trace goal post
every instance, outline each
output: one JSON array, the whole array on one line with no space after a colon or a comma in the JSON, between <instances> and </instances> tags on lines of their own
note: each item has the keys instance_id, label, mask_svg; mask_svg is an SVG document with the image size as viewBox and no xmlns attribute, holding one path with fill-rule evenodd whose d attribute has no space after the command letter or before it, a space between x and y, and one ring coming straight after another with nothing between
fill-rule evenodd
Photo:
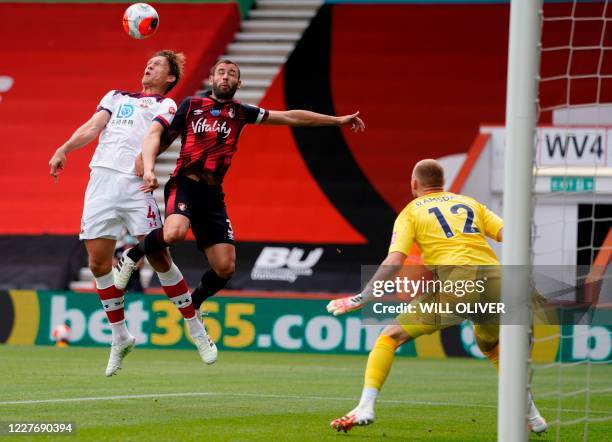
<instances>
[{"instance_id":1,"label":"goal post","mask_svg":"<svg viewBox=\"0 0 612 442\"><path fill-rule=\"evenodd\" d=\"M515 442L528 440L527 417L528 362L529 358L529 281L525 276L516 278L510 273L527 271L531 264L531 241L533 174L533 166L535 147L535 132L538 111L537 98L540 53L539 49L541 28L542 0L512 0L510 7L510 24L506 116L506 140L504 174L504 207L503 212L504 224L502 254L503 275L502 288L502 299L504 303L517 307L512 309L511 317L505 319L500 331L500 367L498 391L498 442Z\"/></svg>"}]
</instances>

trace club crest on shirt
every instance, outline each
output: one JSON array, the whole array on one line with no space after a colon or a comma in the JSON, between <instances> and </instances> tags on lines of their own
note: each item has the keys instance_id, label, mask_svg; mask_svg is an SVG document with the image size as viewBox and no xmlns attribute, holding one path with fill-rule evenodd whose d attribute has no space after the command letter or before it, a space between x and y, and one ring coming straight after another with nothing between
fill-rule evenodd
<instances>
[{"instance_id":1,"label":"club crest on shirt","mask_svg":"<svg viewBox=\"0 0 612 442\"><path fill-rule=\"evenodd\" d=\"M176 108L172 107L169 107L168 111L170 115L174 115L176 112Z\"/></svg>"},{"instance_id":2,"label":"club crest on shirt","mask_svg":"<svg viewBox=\"0 0 612 442\"><path fill-rule=\"evenodd\" d=\"M184 203L178 203L178 209L181 211L185 211L187 208L186 204Z\"/></svg>"},{"instance_id":3,"label":"club crest on shirt","mask_svg":"<svg viewBox=\"0 0 612 442\"><path fill-rule=\"evenodd\" d=\"M228 115L230 118L234 118L235 116L235 111L233 107L230 107L228 111Z\"/></svg>"}]
</instances>

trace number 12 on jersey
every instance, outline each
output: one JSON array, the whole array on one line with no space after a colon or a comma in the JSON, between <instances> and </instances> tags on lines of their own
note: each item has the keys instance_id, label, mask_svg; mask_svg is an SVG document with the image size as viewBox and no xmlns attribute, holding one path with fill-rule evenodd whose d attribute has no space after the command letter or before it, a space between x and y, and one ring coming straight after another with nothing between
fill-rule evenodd
<instances>
[{"instance_id":1,"label":"number 12 on jersey","mask_svg":"<svg viewBox=\"0 0 612 442\"><path fill-rule=\"evenodd\" d=\"M450 208L450 212L456 216L462 208L467 214L464 226L462 232L468 234L480 233L477 227L473 226L474 216L474 212L472 208L464 204L456 204ZM443 230L446 237L449 238L455 236L449 224L439 208L437 207L433 207L428 210L429 213L434 214Z\"/></svg>"}]
</instances>

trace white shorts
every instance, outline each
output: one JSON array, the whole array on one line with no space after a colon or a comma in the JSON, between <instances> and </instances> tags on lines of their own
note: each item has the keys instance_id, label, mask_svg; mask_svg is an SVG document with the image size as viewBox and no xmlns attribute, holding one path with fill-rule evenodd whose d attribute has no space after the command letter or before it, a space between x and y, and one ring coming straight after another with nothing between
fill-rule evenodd
<instances>
[{"instance_id":1,"label":"white shorts","mask_svg":"<svg viewBox=\"0 0 612 442\"><path fill-rule=\"evenodd\" d=\"M145 235L152 230L163 226L159 209L152 193L144 193L140 188L143 179L134 175L122 173L108 168L94 167L91 171L90 177L85 196L80 235L80 240L103 238L118 240L125 226L131 236Z\"/></svg>"}]
</instances>

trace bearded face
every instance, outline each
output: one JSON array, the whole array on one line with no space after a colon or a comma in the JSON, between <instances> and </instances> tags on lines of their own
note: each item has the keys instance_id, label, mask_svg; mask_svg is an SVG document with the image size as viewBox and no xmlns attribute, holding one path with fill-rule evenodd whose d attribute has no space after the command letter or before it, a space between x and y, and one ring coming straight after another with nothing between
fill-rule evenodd
<instances>
[{"instance_id":1,"label":"bearded face","mask_svg":"<svg viewBox=\"0 0 612 442\"><path fill-rule=\"evenodd\" d=\"M210 81L213 93L216 98L222 100L231 100L239 88L241 84L239 77L239 72L236 65L227 63L220 63L216 68L213 75L211 76Z\"/></svg>"}]
</instances>

